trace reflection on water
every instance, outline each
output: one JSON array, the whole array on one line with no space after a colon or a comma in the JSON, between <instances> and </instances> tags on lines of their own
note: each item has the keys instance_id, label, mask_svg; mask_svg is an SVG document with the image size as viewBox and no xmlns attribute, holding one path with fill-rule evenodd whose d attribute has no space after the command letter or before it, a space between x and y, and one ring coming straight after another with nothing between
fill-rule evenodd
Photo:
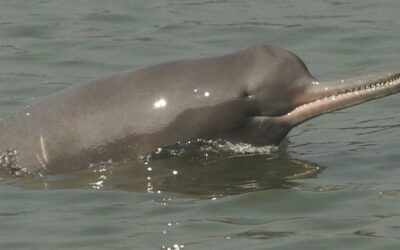
<instances>
[{"instance_id":1,"label":"reflection on water","mask_svg":"<svg viewBox=\"0 0 400 250\"><path fill-rule=\"evenodd\" d=\"M0 249L243 249L399 249L400 222L399 141L400 135L399 94L314 119L295 128L289 135L291 141L286 150L270 154L258 152L232 155L196 154L169 156L161 153L149 160L99 165L79 172L52 173L41 178L7 176L0 181ZM27 1L2 1L0 11L0 117L4 118L44 96L71 85L145 65L185 58L207 57L231 52L254 44L265 43L289 49L299 55L317 79L340 79L399 66L399 0L372 1L323 0L241 1L211 0L97 1L37 1ZM214 97L214 91L197 86L192 93L200 98ZM318 177L297 181L298 174L313 177L318 167L310 161L327 167ZM167 109L175 99L161 95L149 101L149 109L154 108L153 104L163 98ZM27 189L15 188L5 184L10 183ZM301 186L285 189L300 182ZM118 190L136 190L140 192L126 192ZM52 190L66 187L73 190ZM249 192L258 188L267 191ZM228 195L218 200L218 194ZM163 107L163 100L155 106ZM299 161L292 158L304 159L309 162ZM227 196L234 193L244 194Z\"/></svg>"},{"instance_id":2,"label":"reflection on water","mask_svg":"<svg viewBox=\"0 0 400 250\"><path fill-rule=\"evenodd\" d=\"M16 177L11 181L15 185L28 188L42 188L55 189L78 188L110 189L156 193L169 193L197 197L212 198L260 190L290 188L297 184L292 180L313 177L321 171L320 166L300 160L287 158L276 153L270 154L230 154L211 151L198 150L198 147L192 147L193 152L185 149L184 153L176 154L177 150L172 150L173 154L162 154L168 150L159 150L143 160L129 161L117 163L110 162L97 165L78 172L68 173L55 173L40 177L30 177L26 176L21 178Z\"/></svg>"}]
</instances>

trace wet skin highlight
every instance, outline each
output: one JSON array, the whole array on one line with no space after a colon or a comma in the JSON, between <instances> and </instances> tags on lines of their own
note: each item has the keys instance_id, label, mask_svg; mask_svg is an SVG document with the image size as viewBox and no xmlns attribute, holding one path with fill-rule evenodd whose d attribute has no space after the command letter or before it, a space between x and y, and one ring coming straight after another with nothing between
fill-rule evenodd
<instances>
[{"instance_id":1,"label":"wet skin highlight","mask_svg":"<svg viewBox=\"0 0 400 250\"><path fill-rule=\"evenodd\" d=\"M142 68L70 87L44 98L12 116L3 122L0 132L0 149L3 153L3 166L8 167L11 157L17 166L33 172L37 170L70 169L86 167L90 164L109 160L116 161L133 158L153 152L159 148L177 143L200 138L210 140L224 139L233 143L240 142L249 143L256 146L278 145L293 127L317 116L396 93L400 91L400 69L349 79L341 79L334 81L319 81L312 77L302 60L290 51L265 45L256 45L237 52L225 55L200 59L172 61ZM17 153L6 156L7 149Z\"/></svg>"}]
</instances>

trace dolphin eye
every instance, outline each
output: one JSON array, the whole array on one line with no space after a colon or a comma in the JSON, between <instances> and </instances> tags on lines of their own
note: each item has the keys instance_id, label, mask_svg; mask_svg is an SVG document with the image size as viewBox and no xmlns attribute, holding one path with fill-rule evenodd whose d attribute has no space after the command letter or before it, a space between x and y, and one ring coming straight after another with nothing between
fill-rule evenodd
<instances>
[{"instance_id":1,"label":"dolphin eye","mask_svg":"<svg viewBox=\"0 0 400 250\"><path fill-rule=\"evenodd\" d=\"M242 91L240 95L242 97L246 98L251 96L249 92L245 91Z\"/></svg>"}]
</instances>

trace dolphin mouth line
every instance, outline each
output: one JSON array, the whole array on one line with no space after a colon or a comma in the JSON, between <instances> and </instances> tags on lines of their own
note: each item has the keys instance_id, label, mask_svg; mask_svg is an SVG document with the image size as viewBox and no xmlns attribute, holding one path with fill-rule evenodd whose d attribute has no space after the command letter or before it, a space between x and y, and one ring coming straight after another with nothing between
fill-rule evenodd
<instances>
[{"instance_id":1,"label":"dolphin mouth line","mask_svg":"<svg viewBox=\"0 0 400 250\"><path fill-rule=\"evenodd\" d=\"M400 73L394 74L389 73L384 77L381 75L375 76L371 79L355 80L350 80L350 84L345 84L346 80L336 81L334 87L332 84L326 83L313 82L312 85L319 85L317 90L312 94L318 97L311 101L297 107L285 115L279 117L294 126L317 116L349 107L371 100L379 98L400 92Z\"/></svg>"}]
</instances>

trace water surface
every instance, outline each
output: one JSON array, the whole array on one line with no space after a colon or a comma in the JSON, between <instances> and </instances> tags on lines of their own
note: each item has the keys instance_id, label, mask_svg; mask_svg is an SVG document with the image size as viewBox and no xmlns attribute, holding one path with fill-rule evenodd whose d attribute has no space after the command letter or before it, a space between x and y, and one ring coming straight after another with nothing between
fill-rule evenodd
<instances>
[{"instance_id":1,"label":"water surface","mask_svg":"<svg viewBox=\"0 0 400 250\"><path fill-rule=\"evenodd\" d=\"M282 150L271 155L203 158L167 157L151 161L151 174L142 163L102 166L77 173L48 176L41 180L8 176L0 180L0 249L269 249L398 249L400 241L400 172L399 160L400 130L399 94L313 119L294 129ZM290 49L301 57L318 79L342 78L399 66L400 20L398 13L400 3L395 0L373 1L318 0L242 1L206 0L132 1L78 0L74 1L15 0L0 2L0 116L4 118L35 100L71 85L141 66L174 59L202 57L226 53L255 44L265 43Z\"/></svg>"}]
</instances>

